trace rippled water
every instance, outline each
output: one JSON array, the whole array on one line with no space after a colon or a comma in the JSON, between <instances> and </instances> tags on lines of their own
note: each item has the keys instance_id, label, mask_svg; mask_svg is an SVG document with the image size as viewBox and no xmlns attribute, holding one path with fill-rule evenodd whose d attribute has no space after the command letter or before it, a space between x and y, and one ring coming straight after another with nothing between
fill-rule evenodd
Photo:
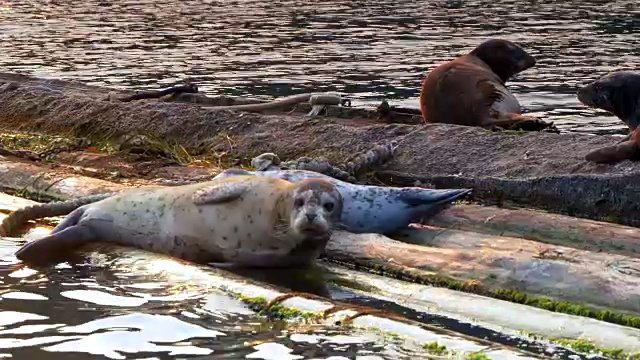
<instances>
[{"instance_id":1,"label":"rippled water","mask_svg":"<svg viewBox=\"0 0 640 360\"><path fill-rule=\"evenodd\" d=\"M43 272L16 267L17 261L10 254L16 249L0 245L0 357L47 359L141 359L191 358L258 359L345 359L368 355L372 359L415 359L415 354L402 348L398 342L375 333L336 327L319 326L304 328L285 328L283 323L265 321L244 305L219 292L194 288L193 284L175 285L137 273L110 267L72 267L64 264Z\"/></svg>"},{"instance_id":2,"label":"rippled water","mask_svg":"<svg viewBox=\"0 0 640 360\"><path fill-rule=\"evenodd\" d=\"M538 59L537 66L516 77L510 86L527 109L541 114L567 130L587 131L624 128L615 117L580 106L574 95L577 87L609 71L624 68L638 69L640 62L640 11L637 1L571 0L502 1L460 0L421 1L309 1L195 0L179 1L157 0L129 1L124 0L48 1L0 0L0 65L5 70L80 80L95 84L119 87L158 88L189 78L210 94L261 95L280 96L315 90L334 90L349 93L362 102L376 102L384 96L404 105L416 106L422 77L430 68L465 52L488 37L502 37L520 43Z\"/></svg>"}]
</instances>

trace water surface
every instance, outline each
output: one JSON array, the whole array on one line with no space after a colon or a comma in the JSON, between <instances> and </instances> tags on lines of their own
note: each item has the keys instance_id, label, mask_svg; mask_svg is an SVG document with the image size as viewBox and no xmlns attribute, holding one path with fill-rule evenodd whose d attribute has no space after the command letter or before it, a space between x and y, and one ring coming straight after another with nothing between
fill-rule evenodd
<instances>
[{"instance_id":1,"label":"water surface","mask_svg":"<svg viewBox=\"0 0 640 360\"><path fill-rule=\"evenodd\" d=\"M353 359L357 356L370 359L412 359L419 355L413 350L403 348L402 342L374 332L335 326L314 326L288 327L281 321L270 321L258 316L245 305L220 292L199 288L197 283L163 281L163 276L146 274L112 266L72 266L61 264L55 268L37 271L21 267L11 254L16 248L0 243L0 357L47 359L165 359L172 358L243 359Z\"/></svg>"},{"instance_id":2,"label":"water surface","mask_svg":"<svg viewBox=\"0 0 640 360\"><path fill-rule=\"evenodd\" d=\"M195 81L206 93L261 96L281 96L308 91L329 90L349 93L361 103L376 103L382 98L392 99L392 103L417 107L420 84L425 73L436 65L466 52L488 37L499 37L518 42L539 60L535 67L517 76L510 86L526 108L551 120L565 130L598 132L625 128L619 120L603 112L585 108L574 99L577 87L610 71L620 69L637 69L640 62L640 10L636 0L572 0L500 1L462 0L418 1L414 0L384 1L363 0L314 2L285 0L265 1L246 0L212 1L126 0L46 1L0 1L0 65L4 70L83 81L93 84L132 88L158 88L188 79Z\"/></svg>"}]
</instances>

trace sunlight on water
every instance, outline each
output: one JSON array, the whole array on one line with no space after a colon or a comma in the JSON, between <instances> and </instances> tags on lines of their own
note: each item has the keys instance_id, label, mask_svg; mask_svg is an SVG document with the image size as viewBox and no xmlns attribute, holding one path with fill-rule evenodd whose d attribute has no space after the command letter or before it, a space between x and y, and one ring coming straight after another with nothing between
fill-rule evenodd
<instances>
[{"instance_id":1,"label":"sunlight on water","mask_svg":"<svg viewBox=\"0 0 640 360\"><path fill-rule=\"evenodd\" d=\"M527 109L541 114L564 129L586 131L607 131L624 128L616 117L581 106L575 97L577 87L609 71L624 68L637 69L640 64L638 40L639 25L637 0L601 1L487 1L479 0L401 1L383 2L370 0L305 2L287 0L271 1L171 1L165 0L56 2L0 1L0 64L4 70L83 81L91 84L135 88L159 88L190 78L209 94L261 95L279 96L317 90L334 90L352 94L359 100L353 103L375 103L385 96L395 103L416 107L422 78L427 71L436 65L468 51L480 42L490 37L501 37L518 42L538 59L537 66L515 77L510 86Z\"/></svg>"},{"instance_id":2,"label":"sunlight on water","mask_svg":"<svg viewBox=\"0 0 640 360\"><path fill-rule=\"evenodd\" d=\"M63 359L74 353L90 358L129 359L156 356L191 356L216 355L231 359L324 359L336 354L351 357L360 352L376 355L378 359L411 359L413 355L376 334L337 328L315 326L309 329L288 329L259 317L246 306L222 293L202 288L199 293L179 294L160 278L158 284L152 284L145 274L130 274L126 277L115 276L122 270L81 266L75 268L65 267L47 272L25 271L22 277L11 281L12 265L0 265L0 308L0 353L9 353L18 358ZM5 253L11 250L4 245L0 250Z\"/></svg>"}]
</instances>

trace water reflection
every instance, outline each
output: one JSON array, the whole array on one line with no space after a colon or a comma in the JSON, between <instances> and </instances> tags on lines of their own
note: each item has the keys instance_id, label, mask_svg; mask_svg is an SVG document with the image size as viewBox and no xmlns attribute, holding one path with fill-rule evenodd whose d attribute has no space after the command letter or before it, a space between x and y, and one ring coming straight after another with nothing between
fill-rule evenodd
<instances>
[{"instance_id":1,"label":"water reflection","mask_svg":"<svg viewBox=\"0 0 640 360\"><path fill-rule=\"evenodd\" d=\"M399 340L390 341L382 335L361 330L319 325L295 328L288 327L282 321L269 321L256 315L248 306L207 285L205 277L194 268L169 259L142 258L143 266L136 266L136 259L132 262L115 263L112 258L123 254L93 255L94 261L69 264L35 270L24 266L12 255L19 245L0 239L0 357L51 359L160 359L164 358L285 359L348 359L353 357L376 359L412 359L420 355L413 350L405 349ZM36 228L26 236L34 236L33 232L44 232L46 228Z\"/></svg>"},{"instance_id":2,"label":"water reflection","mask_svg":"<svg viewBox=\"0 0 640 360\"><path fill-rule=\"evenodd\" d=\"M213 94L285 95L313 90L335 90L354 94L362 102L374 102L384 96L406 105L417 106L420 83L425 72L435 65L467 51L486 38L498 36L519 42L538 58L538 64L515 79L510 86L526 107L569 130L592 131L624 128L618 120L600 111L585 108L577 102L574 94L578 86L608 71L624 68L639 68L638 34L640 27L637 2L633 0L599 1L508 1L462 0L416 1L331 0L321 2L240 0L236 1L94 0L76 2L12 0L0 2L0 65L6 70L85 81L93 84L120 87L157 88L187 79L197 82L204 91Z\"/></svg>"}]
</instances>

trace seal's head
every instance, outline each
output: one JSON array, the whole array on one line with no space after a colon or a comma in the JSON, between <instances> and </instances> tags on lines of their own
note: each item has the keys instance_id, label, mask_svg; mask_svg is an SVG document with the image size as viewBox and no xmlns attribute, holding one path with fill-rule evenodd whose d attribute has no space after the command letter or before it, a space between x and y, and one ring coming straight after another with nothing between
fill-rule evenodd
<instances>
[{"instance_id":1,"label":"seal's head","mask_svg":"<svg viewBox=\"0 0 640 360\"><path fill-rule=\"evenodd\" d=\"M286 257L282 258L281 262L298 263L307 262L314 259L321 254L328 242L334 229L340 226L340 221L343 205L343 198L334 185L325 180L313 178L294 183L290 181L288 191L284 192L277 205L279 216L279 223L276 227L278 233L277 237L287 239L291 246Z\"/></svg>"},{"instance_id":2,"label":"seal's head","mask_svg":"<svg viewBox=\"0 0 640 360\"><path fill-rule=\"evenodd\" d=\"M580 88L577 93L577 97L580 102L587 106L601 109L610 112L626 123L632 130L640 125L640 73L629 71L616 71L608 74Z\"/></svg>"},{"instance_id":3,"label":"seal's head","mask_svg":"<svg viewBox=\"0 0 640 360\"><path fill-rule=\"evenodd\" d=\"M501 39L491 39L482 43L469 53L475 56L487 64L492 70L504 83L516 74L534 66L536 62L535 58L529 54L521 47L510 41Z\"/></svg>"},{"instance_id":4,"label":"seal's head","mask_svg":"<svg viewBox=\"0 0 640 360\"><path fill-rule=\"evenodd\" d=\"M292 232L310 238L320 238L329 237L334 226L339 223L343 205L343 198L334 185L325 180L319 179L306 179L293 185L290 202L291 208L289 215L290 224Z\"/></svg>"}]
</instances>

